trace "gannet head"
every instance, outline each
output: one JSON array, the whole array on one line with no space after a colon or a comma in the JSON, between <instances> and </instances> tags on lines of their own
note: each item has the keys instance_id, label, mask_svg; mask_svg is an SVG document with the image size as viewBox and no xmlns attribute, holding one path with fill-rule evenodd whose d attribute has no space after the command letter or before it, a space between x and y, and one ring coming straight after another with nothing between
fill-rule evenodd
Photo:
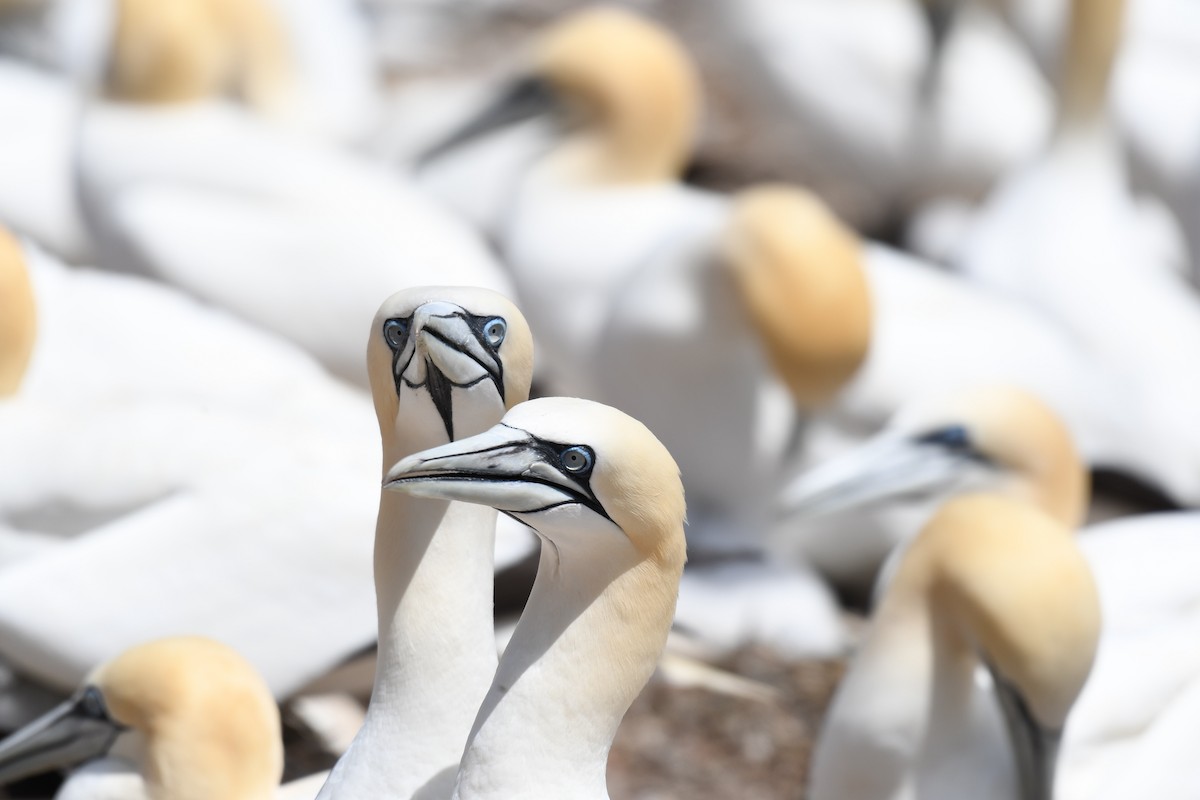
<instances>
[{"instance_id":1,"label":"gannet head","mask_svg":"<svg viewBox=\"0 0 1200 800\"><path fill-rule=\"evenodd\" d=\"M1082 522L1088 495L1088 474L1066 426L1048 406L1030 393L1016 388L993 386L973 389L944 397L926 399L899 411L883 432L863 446L801 475L784 493L784 507L792 513L829 513L898 497L943 498L956 491L988 488L1032 503L1072 529Z\"/></svg>"},{"instance_id":2,"label":"gannet head","mask_svg":"<svg viewBox=\"0 0 1200 800\"><path fill-rule=\"evenodd\" d=\"M490 290L468 287L416 287L393 294L382 304L372 323L367 352L369 379L384 442L397 441L409 452L483 431L495 423L507 409L527 399L533 370L533 338L524 317L512 302Z\"/></svg>"},{"instance_id":3,"label":"gannet head","mask_svg":"<svg viewBox=\"0 0 1200 800\"><path fill-rule=\"evenodd\" d=\"M11 395L18 391L32 355L37 329L35 298L29 274L20 245L4 227L0 225L0 397Z\"/></svg>"},{"instance_id":4,"label":"gannet head","mask_svg":"<svg viewBox=\"0 0 1200 800\"><path fill-rule=\"evenodd\" d=\"M571 14L545 31L530 55L528 69L475 118L424 155L424 162L502 127L539 116L553 115L572 133L554 157L556 167L576 179L600 182L648 182L674 179L681 172L692 149L700 112L700 94L695 69L681 44L662 27L626 9L601 5Z\"/></svg>"},{"instance_id":5,"label":"gannet head","mask_svg":"<svg viewBox=\"0 0 1200 800\"><path fill-rule=\"evenodd\" d=\"M140 768L152 797L186 798L199 797L272 798L283 772L283 751L279 713L268 687L251 665L229 647L201 637L177 637L135 646L95 670L71 699L0 743L0 783L55 768L77 764L106 754L120 735L132 731L141 737Z\"/></svg>"},{"instance_id":6,"label":"gannet head","mask_svg":"<svg viewBox=\"0 0 1200 800\"><path fill-rule=\"evenodd\" d=\"M1028 504L995 495L971 494L947 502L916 538L905 556L888 597L919 591L931 610L937 644L951 654L971 652L990 670L1015 752L1022 797L1050 797L1059 739L1068 714L1085 683L1094 661L1100 630L1099 596L1091 572L1068 527Z\"/></svg>"},{"instance_id":7,"label":"gannet head","mask_svg":"<svg viewBox=\"0 0 1200 800\"><path fill-rule=\"evenodd\" d=\"M570 547L572 540L585 539L615 552L627 553L633 562L650 561L679 572L685 560L683 488L676 463L666 449L644 425L612 407L577 398L541 398L513 407L499 424L482 434L409 456L388 470L385 487L411 494L488 505L524 523L558 547Z\"/></svg>"},{"instance_id":8,"label":"gannet head","mask_svg":"<svg viewBox=\"0 0 1200 800\"><path fill-rule=\"evenodd\" d=\"M859 241L816 197L802 190L784 185L763 185L736 195L722 247L743 301L774 366L803 408L822 404L838 391L855 373L867 356L871 335L871 303Z\"/></svg>"}]
</instances>

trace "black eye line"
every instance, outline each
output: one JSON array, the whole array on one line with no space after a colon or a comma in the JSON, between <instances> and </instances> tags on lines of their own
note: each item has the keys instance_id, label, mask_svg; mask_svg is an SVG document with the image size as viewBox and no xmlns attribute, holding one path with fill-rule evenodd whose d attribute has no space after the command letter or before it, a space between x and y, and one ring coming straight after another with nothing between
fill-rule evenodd
<instances>
[{"instance_id":1,"label":"black eye line","mask_svg":"<svg viewBox=\"0 0 1200 800\"><path fill-rule=\"evenodd\" d=\"M962 425L948 425L930 430L913 438L914 443L921 445L935 446L953 454L960 455L986 465L994 465L993 461L985 454L976 449L967 428Z\"/></svg>"},{"instance_id":2,"label":"black eye line","mask_svg":"<svg viewBox=\"0 0 1200 800\"><path fill-rule=\"evenodd\" d=\"M471 388L486 379L490 379L502 401L506 402L503 373L504 366L494 346L489 343L484 333L484 328L488 322L502 317L495 315L483 316L473 315L463 311L457 311L446 314L432 315L436 318L443 319L461 318L465 321L478 342L492 355L493 365L486 364L472 353L461 348L458 343L450 340L435 330L427 328L423 331L475 361L485 372L485 376L464 385L452 384L460 388ZM419 389L427 383L415 384L403 377L415 356L415 348L403 365L399 364L400 357L407 348L409 337L411 333L413 314L406 317L390 318L384 322L384 338L392 352L392 369L397 396L400 396L402 386L407 386L412 389ZM386 328L390 322L403 322L406 326L404 345L399 348L392 346L386 335ZM448 436L453 440L449 422L447 421Z\"/></svg>"}]
</instances>

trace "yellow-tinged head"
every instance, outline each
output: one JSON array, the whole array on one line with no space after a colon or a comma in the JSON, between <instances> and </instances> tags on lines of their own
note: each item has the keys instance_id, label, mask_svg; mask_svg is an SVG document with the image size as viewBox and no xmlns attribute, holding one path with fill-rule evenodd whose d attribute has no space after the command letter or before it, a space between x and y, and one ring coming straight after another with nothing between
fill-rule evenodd
<instances>
[{"instance_id":1,"label":"yellow-tinged head","mask_svg":"<svg viewBox=\"0 0 1200 800\"><path fill-rule=\"evenodd\" d=\"M805 191L785 185L763 185L736 195L723 243L724 255L749 315L774 366L801 406L810 407L826 403L854 374L868 355L872 325L870 292L863 266L860 242L819 199Z\"/></svg>"},{"instance_id":2,"label":"yellow-tinged head","mask_svg":"<svg viewBox=\"0 0 1200 800\"><path fill-rule=\"evenodd\" d=\"M245 800L272 797L279 784L283 767L283 751L278 707L263 679L246 660L228 646L200 637L179 637L155 641L129 649L91 674L88 683L99 689L112 720L142 733L147 738L142 772L152 796L164 800Z\"/></svg>"},{"instance_id":3,"label":"yellow-tinged head","mask_svg":"<svg viewBox=\"0 0 1200 800\"><path fill-rule=\"evenodd\" d=\"M36 305L31 281L19 242L0 225L0 397L11 395L18 391L32 355L37 331Z\"/></svg>"},{"instance_id":4,"label":"yellow-tinged head","mask_svg":"<svg viewBox=\"0 0 1200 800\"><path fill-rule=\"evenodd\" d=\"M675 461L658 439L640 422L612 407L582 399L555 397L532 400L514 407L496 427L482 434L407 457L389 470L386 480L388 487L413 494L490 505L521 520L563 548L573 539L585 539L590 547L612 542L612 552L634 556L621 562L650 561L674 572L677 578L687 557L683 528L686 512L682 482Z\"/></svg>"},{"instance_id":5,"label":"yellow-tinged head","mask_svg":"<svg viewBox=\"0 0 1200 800\"><path fill-rule=\"evenodd\" d=\"M494 425L508 409L528 398L533 369L533 339L525 318L510 300L491 290L472 287L432 287L406 288L385 300L372 321L367 350L368 373L388 465L403 454L478 433Z\"/></svg>"},{"instance_id":6,"label":"yellow-tinged head","mask_svg":"<svg viewBox=\"0 0 1200 800\"><path fill-rule=\"evenodd\" d=\"M1095 656L1101 625L1099 600L1094 578L1069 529L1032 506L995 495L975 494L958 497L946 503L913 542L896 577L896 592L915 583L923 588L941 633L957 639L958 646L975 649L1000 679L1015 688L1034 720L1048 730L1060 731L1070 709L1085 684Z\"/></svg>"},{"instance_id":7,"label":"yellow-tinged head","mask_svg":"<svg viewBox=\"0 0 1200 800\"><path fill-rule=\"evenodd\" d=\"M679 176L693 148L701 107L699 83L694 66L680 42L663 27L626 9L610 6L597 6L572 14L550 28L540 40L533 55L534 71L549 83L581 125L561 158L567 169L589 179L614 182L640 182L670 180Z\"/></svg>"},{"instance_id":8,"label":"yellow-tinged head","mask_svg":"<svg viewBox=\"0 0 1200 800\"><path fill-rule=\"evenodd\" d=\"M1107 106L1108 91L1113 67L1120 45L1126 4L1124 0L1071 0L1066 41L1059 76L1060 107L1059 120L1060 128L1076 124L1088 124L1102 116Z\"/></svg>"},{"instance_id":9,"label":"yellow-tinged head","mask_svg":"<svg viewBox=\"0 0 1200 800\"><path fill-rule=\"evenodd\" d=\"M956 426L962 427L972 451L1000 471L1001 480L997 487L1012 496L1028 501L1073 530L1083 522L1089 495L1089 476L1069 430L1061 418L1038 397L1025 390L1007 386L987 386L974 388L922 404L902 413L897 420L897 427L916 433Z\"/></svg>"},{"instance_id":10,"label":"yellow-tinged head","mask_svg":"<svg viewBox=\"0 0 1200 800\"><path fill-rule=\"evenodd\" d=\"M185 102L225 94L235 94L252 107L271 113L283 112L290 98L293 67L284 30L275 10L261 0L117 0L115 29L105 89L115 99L147 103Z\"/></svg>"}]
</instances>

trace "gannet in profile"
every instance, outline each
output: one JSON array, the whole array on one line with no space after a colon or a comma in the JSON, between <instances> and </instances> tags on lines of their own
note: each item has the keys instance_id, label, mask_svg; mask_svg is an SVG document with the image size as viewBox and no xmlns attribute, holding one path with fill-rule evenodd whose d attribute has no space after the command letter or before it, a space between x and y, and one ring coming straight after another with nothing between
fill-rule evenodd
<instances>
[{"instance_id":1,"label":"gannet in profile","mask_svg":"<svg viewBox=\"0 0 1200 800\"><path fill-rule=\"evenodd\" d=\"M374 640L373 594L368 581L377 460L375 427L367 398L332 378L299 349L155 282L86 269L67 269L30 245L19 246L0 232L5 287L0 293L0 326L23 321L20 331L5 331L1 371L10 382L32 341L32 354L14 395L0 400L0 637L0 657L36 681L67 691L118 649L184 630L226 641L246 655L281 696L293 691ZM305 474L279 481L279 464L307 463Z\"/></svg>"},{"instance_id":2,"label":"gannet in profile","mask_svg":"<svg viewBox=\"0 0 1200 800\"><path fill-rule=\"evenodd\" d=\"M665 448L641 423L610 407L574 398L543 398L514 407L497 426L480 435L409 456L388 470L384 486L408 495L488 504L534 528L542 540L541 559L532 594L477 717L458 774L454 798L527 797L600 800L608 798L605 775L608 752L622 717L655 668L671 624L679 580L685 560L684 495L677 466Z\"/></svg>"},{"instance_id":3,"label":"gannet in profile","mask_svg":"<svg viewBox=\"0 0 1200 800\"><path fill-rule=\"evenodd\" d=\"M499 237L527 313L541 339L548 384L554 392L587 396L620 407L650 425L679 462L690 501L689 542L696 557L680 591L680 621L723 646L765 637L797 653L838 653L845 640L831 595L811 575L763 565L756 555L769 519L769 496L797 422L795 400L807 409L826 400L863 360L870 335L869 299L855 240L814 196L785 186L760 186L730 198L692 189L677 182L696 131L700 99L694 68L679 42L664 29L626 10L602 6L567 16L542 35L527 71L496 104L437 149L439 154L527 117L550 119L556 132L548 152L532 151ZM799 625L794 610L803 604L809 611Z\"/></svg>"},{"instance_id":4,"label":"gannet in profile","mask_svg":"<svg viewBox=\"0 0 1200 800\"><path fill-rule=\"evenodd\" d=\"M1194 422L1194 410L1200 403L1200 377L1185 354L1200 349L1200 298L1178 271L1156 260L1156 251L1131 222L1135 212L1117 138L1107 116L1109 76L1120 39L1125 4L1120 0L1077 0L1072 3L1067 45L1059 78L1059 119L1050 147L1038 160L1003 181L980 211L956 262L972 279L1033 305L1061 326L1124 387L1123 413L1145 437L1163 490L1179 502L1200 502L1200 435Z\"/></svg>"},{"instance_id":5,"label":"gannet in profile","mask_svg":"<svg viewBox=\"0 0 1200 800\"><path fill-rule=\"evenodd\" d=\"M925 400L906 409L873 441L800 477L786 498L792 509L818 515L799 528L808 538L780 545L798 547L828 575L861 594L890 549L895 548L881 580L888 580L907 542L941 503L963 492L987 491L1032 504L1072 530L1082 521L1088 500L1088 477L1062 421L1035 397L1010 388L990 387ZM1058 790L1063 798L1094 798L1116 778L1163 759L1159 748L1174 746L1168 735L1149 736L1172 711L1173 700L1200 671L1200 589L1193 574L1200 555L1200 513L1176 512L1123 518L1085 528L1076 540L1096 579L1104 620L1099 650L1089 683L1076 703L1063 743Z\"/></svg>"},{"instance_id":6,"label":"gannet in profile","mask_svg":"<svg viewBox=\"0 0 1200 800\"><path fill-rule=\"evenodd\" d=\"M871 622L858 655L838 689L817 743L810 780L813 799L922 797L937 800L969 796L988 799L1051 798L1062 728L1091 670L1100 627L1100 608L1092 575L1066 527L1026 503L988 494L972 494L949 501L913 541ZM992 680L977 680L977 668L984 667Z\"/></svg>"},{"instance_id":7,"label":"gannet in profile","mask_svg":"<svg viewBox=\"0 0 1200 800\"><path fill-rule=\"evenodd\" d=\"M775 542L784 552L799 553L831 580L853 594L866 595L884 561L897 546L911 538L951 494L968 490L1001 492L1035 504L1060 523L1074 530L1083 521L1088 495L1088 479L1070 433L1061 420L1042 400L1022 389L1000 386L984 386L924 397L901 408L880 433L866 443L803 472L780 495L784 510L806 517L786 530L787 540Z\"/></svg>"},{"instance_id":8,"label":"gannet in profile","mask_svg":"<svg viewBox=\"0 0 1200 800\"><path fill-rule=\"evenodd\" d=\"M0 743L0 784L38 773L85 764L69 777L56 796L59 800L98 800L108 798L170 800L274 800L280 783L284 757L279 710L262 678L244 658L223 643L200 637L175 637L130 647L92 671L72 698Z\"/></svg>"},{"instance_id":9,"label":"gannet in profile","mask_svg":"<svg viewBox=\"0 0 1200 800\"><path fill-rule=\"evenodd\" d=\"M381 797L447 797L472 723L497 666L493 626L493 545L497 513L488 508L381 491L375 541L375 580L378 612L379 652L373 693L364 725L319 794L322 799ZM417 451L478 434L496 424L508 408L527 399L533 366L532 337L523 316L511 302L487 289L423 287L397 292L382 304L372 324L366 357L383 445L383 469Z\"/></svg>"}]
</instances>

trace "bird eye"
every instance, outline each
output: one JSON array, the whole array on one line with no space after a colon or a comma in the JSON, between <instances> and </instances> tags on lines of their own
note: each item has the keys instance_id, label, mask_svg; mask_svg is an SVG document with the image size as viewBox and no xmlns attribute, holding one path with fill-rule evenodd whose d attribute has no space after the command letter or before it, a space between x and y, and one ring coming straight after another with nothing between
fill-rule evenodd
<instances>
[{"instance_id":1,"label":"bird eye","mask_svg":"<svg viewBox=\"0 0 1200 800\"><path fill-rule=\"evenodd\" d=\"M393 348L400 349L404 346L409 330L409 321L405 319L389 319L384 323L383 332L387 343Z\"/></svg>"},{"instance_id":2,"label":"bird eye","mask_svg":"<svg viewBox=\"0 0 1200 800\"><path fill-rule=\"evenodd\" d=\"M966 451L971 449L970 437L966 428L960 425L953 425L934 430L918 437L916 441L921 444L940 446L952 451Z\"/></svg>"},{"instance_id":3,"label":"bird eye","mask_svg":"<svg viewBox=\"0 0 1200 800\"><path fill-rule=\"evenodd\" d=\"M99 690L95 687L89 686L84 691L78 704L81 713L87 717L95 719L103 719L107 718L107 712L103 698Z\"/></svg>"},{"instance_id":4,"label":"bird eye","mask_svg":"<svg viewBox=\"0 0 1200 800\"><path fill-rule=\"evenodd\" d=\"M593 462L593 456L589 449L581 446L573 446L562 451L560 458L563 468L569 472L574 473L579 473L584 472L592 466Z\"/></svg>"},{"instance_id":5,"label":"bird eye","mask_svg":"<svg viewBox=\"0 0 1200 800\"><path fill-rule=\"evenodd\" d=\"M491 319L486 322L483 328L483 333L486 340L492 347L498 347L504 340L507 330L507 326L506 321L502 318L497 317Z\"/></svg>"}]
</instances>

